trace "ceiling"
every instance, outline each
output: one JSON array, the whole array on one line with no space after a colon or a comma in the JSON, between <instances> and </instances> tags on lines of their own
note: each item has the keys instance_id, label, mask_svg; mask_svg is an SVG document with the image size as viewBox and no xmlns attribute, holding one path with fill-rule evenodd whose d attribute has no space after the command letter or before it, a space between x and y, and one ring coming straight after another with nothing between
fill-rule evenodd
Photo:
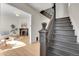
<instances>
[{"instance_id":1,"label":"ceiling","mask_svg":"<svg viewBox=\"0 0 79 59\"><path fill-rule=\"evenodd\" d=\"M5 17L3 16L7 17L18 18L27 18L29 16L27 15L31 15L19 9L8 4L3 3L1 4L0 2L0 7L1 13L0 11L0 16L1 16Z\"/></svg>"},{"instance_id":2,"label":"ceiling","mask_svg":"<svg viewBox=\"0 0 79 59\"><path fill-rule=\"evenodd\" d=\"M53 5L53 3L29 3L30 6L34 8L38 11L41 11L52 7Z\"/></svg>"}]
</instances>

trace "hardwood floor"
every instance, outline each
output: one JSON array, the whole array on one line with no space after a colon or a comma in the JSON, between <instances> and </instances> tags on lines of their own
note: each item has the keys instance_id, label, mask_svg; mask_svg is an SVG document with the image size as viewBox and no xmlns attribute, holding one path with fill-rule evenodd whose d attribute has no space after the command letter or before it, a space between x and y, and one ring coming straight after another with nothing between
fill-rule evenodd
<instances>
[{"instance_id":1,"label":"hardwood floor","mask_svg":"<svg viewBox=\"0 0 79 59\"><path fill-rule=\"evenodd\" d=\"M19 37L20 41L24 42L25 44L29 44L29 40L30 40L28 36L21 36Z\"/></svg>"},{"instance_id":2,"label":"hardwood floor","mask_svg":"<svg viewBox=\"0 0 79 59\"><path fill-rule=\"evenodd\" d=\"M0 54L2 56L39 56L40 54L40 46L39 42L34 42L36 43L28 44L27 42L25 46L14 49L8 50L6 51L2 51L1 49ZM26 37L20 37L23 42L26 42L23 40L22 39ZM27 41L28 43L28 40Z\"/></svg>"}]
</instances>

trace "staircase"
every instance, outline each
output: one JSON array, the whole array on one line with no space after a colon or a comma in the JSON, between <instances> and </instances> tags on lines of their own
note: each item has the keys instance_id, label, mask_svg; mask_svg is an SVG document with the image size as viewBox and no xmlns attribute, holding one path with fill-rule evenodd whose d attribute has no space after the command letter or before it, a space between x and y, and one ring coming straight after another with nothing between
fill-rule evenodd
<instances>
[{"instance_id":1,"label":"staircase","mask_svg":"<svg viewBox=\"0 0 79 59\"><path fill-rule=\"evenodd\" d=\"M52 34L51 33L52 37L49 41L49 46L47 48L47 56L79 56L79 44L76 43L76 41L77 37L76 37L74 32L73 27L71 24L70 19L69 17L65 17L63 18L59 18L54 21L54 28L53 26L54 30L51 32L55 32Z\"/></svg>"},{"instance_id":2,"label":"staircase","mask_svg":"<svg viewBox=\"0 0 79 59\"><path fill-rule=\"evenodd\" d=\"M51 6L51 8L44 10L40 12L42 14L48 18L51 19L51 18L54 13L54 10Z\"/></svg>"}]
</instances>

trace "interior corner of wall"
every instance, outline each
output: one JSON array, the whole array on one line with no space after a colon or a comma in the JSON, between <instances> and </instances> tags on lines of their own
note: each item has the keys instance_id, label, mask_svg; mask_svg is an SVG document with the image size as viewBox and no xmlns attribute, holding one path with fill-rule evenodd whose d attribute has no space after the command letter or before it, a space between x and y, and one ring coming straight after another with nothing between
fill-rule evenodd
<instances>
[{"instance_id":1,"label":"interior corner of wall","mask_svg":"<svg viewBox=\"0 0 79 59\"><path fill-rule=\"evenodd\" d=\"M77 36L77 43L79 43L79 36Z\"/></svg>"},{"instance_id":2,"label":"interior corner of wall","mask_svg":"<svg viewBox=\"0 0 79 59\"><path fill-rule=\"evenodd\" d=\"M76 30L77 34L76 32L77 39L77 43L79 43L79 32L77 31Z\"/></svg>"}]
</instances>

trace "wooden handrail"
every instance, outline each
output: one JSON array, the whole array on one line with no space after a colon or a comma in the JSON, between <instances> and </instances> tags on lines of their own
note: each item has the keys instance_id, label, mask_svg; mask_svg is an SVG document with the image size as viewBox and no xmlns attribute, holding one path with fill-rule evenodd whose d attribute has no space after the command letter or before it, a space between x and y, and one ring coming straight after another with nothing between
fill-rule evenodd
<instances>
[{"instance_id":1,"label":"wooden handrail","mask_svg":"<svg viewBox=\"0 0 79 59\"><path fill-rule=\"evenodd\" d=\"M48 33L47 37L48 43L47 44L49 44L50 39L54 37L50 35L54 33L53 29L54 31L53 26L54 28L54 24L56 17L56 9L55 2L53 7L54 9L54 14L52 15L51 20L48 26L47 31L48 29ZM49 46L50 45L48 45L48 46Z\"/></svg>"}]
</instances>

